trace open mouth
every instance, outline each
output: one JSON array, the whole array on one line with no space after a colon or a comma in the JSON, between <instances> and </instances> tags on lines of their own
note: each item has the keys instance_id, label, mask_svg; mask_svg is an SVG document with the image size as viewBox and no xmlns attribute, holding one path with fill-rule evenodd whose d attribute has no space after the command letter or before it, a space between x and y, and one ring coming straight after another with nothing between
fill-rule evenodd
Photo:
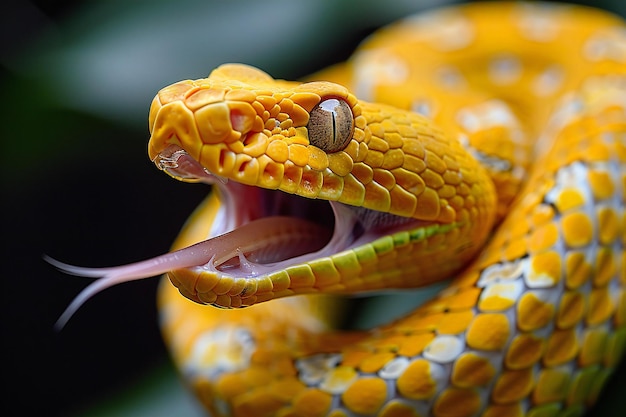
<instances>
[{"instance_id":1,"label":"open mouth","mask_svg":"<svg viewBox=\"0 0 626 417\"><path fill-rule=\"evenodd\" d=\"M193 267L203 270L220 271L234 277L250 278L282 269L288 266L331 255L375 239L409 223L414 227L416 220L378 212L331 201L310 199L286 193L243 184L220 177L208 171L178 146L171 145L160 153L154 162L171 176L184 181L209 183L217 188L222 205L210 232L210 239L197 245L205 245L219 242L219 249L214 247L212 258L207 262L199 263Z\"/></svg>"},{"instance_id":2,"label":"open mouth","mask_svg":"<svg viewBox=\"0 0 626 417\"><path fill-rule=\"evenodd\" d=\"M160 153L154 161L157 166L173 177L188 182L202 182L215 186L214 191L219 193L221 206L212 225L207 241L219 242L211 260L194 265L197 268L222 271L237 277L253 277L272 270L281 268L284 261L319 251L325 246L330 245L329 250L338 248L338 244L346 245L345 238L339 243L337 237L331 246L332 233L335 228L335 216L328 202L320 200L310 200L284 193L246 185L217 176L208 171L178 146L171 145ZM340 232L350 232L345 228Z\"/></svg>"},{"instance_id":3,"label":"open mouth","mask_svg":"<svg viewBox=\"0 0 626 417\"><path fill-rule=\"evenodd\" d=\"M332 255L398 231L418 227L424 222L331 201L310 199L278 191L243 184L214 175L203 167L178 146L170 145L154 159L158 167L177 179L189 182L200 182L211 184L219 194L221 205L206 240L176 251L135 263L108 268L88 268L69 265L47 257L47 261L67 273L80 276L100 278L84 289L72 302L56 323L60 328L82 304L95 294L111 286L121 283L155 276L181 269L188 269L197 272L212 272L236 278L251 279L298 264Z\"/></svg>"}]
</instances>

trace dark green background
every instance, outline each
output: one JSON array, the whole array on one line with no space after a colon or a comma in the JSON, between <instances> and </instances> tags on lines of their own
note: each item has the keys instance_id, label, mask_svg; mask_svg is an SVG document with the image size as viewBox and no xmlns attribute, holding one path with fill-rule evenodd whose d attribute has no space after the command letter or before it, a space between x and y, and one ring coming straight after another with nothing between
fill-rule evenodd
<instances>
[{"instance_id":1,"label":"dark green background","mask_svg":"<svg viewBox=\"0 0 626 417\"><path fill-rule=\"evenodd\" d=\"M175 377L156 324L155 297L157 279L126 284L106 291L89 301L59 334L53 331L52 325L69 302L89 281L64 275L42 261L43 253L70 263L89 266L107 266L139 260L167 251L184 220L208 191L206 186L178 183L157 170L146 156L147 114L150 101L158 89L180 79L202 77L222 62L245 62L262 68L276 77L294 79L346 58L359 41L378 27L410 13L453 2L395 0L373 1L292 1L288 0L192 1L113 1L4 2L0 22L0 145L2 193L2 333L4 349L2 359L2 415L195 416L200 410ZM623 369L613 381L604 406L595 415L623 416L626 387ZM587 2L625 16L624 0Z\"/></svg>"}]
</instances>

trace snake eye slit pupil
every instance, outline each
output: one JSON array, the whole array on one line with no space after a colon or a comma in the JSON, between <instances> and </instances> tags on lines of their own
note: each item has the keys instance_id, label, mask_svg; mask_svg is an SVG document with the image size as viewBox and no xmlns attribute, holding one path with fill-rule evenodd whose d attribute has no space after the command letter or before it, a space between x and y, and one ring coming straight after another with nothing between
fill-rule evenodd
<instances>
[{"instance_id":1,"label":"snake eye slit pupil","mask_svg":"<svg viewBox=\"0 0 626 417\"><path fill-rule=\"evenodd\" d=\"M315 146L328 153L336 152L345 148L351 140L354 127L354 117L350 106L346 101L336 98L328 98L322 100L318 105L311 110L307 127L310 143Z\"/></svg>"}]
</instances>

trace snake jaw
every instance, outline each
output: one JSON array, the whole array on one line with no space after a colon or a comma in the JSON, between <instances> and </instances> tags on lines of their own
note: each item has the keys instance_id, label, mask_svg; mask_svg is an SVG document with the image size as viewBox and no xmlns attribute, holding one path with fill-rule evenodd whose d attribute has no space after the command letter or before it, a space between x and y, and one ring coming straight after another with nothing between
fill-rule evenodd
<instances>
[{"instance_id":1,"label":"snake jaw","mask_svg":"<svg viewBox=\"0 0 626 417\"><path fill-rule=\"evenodd\" d=\"M420 222L386 214L383 220L372 220L370 210L347 206L337 202L307 199L281 192L254 187L227 180L213 174L188 155L184 150L175 145L171 145L155 158L155 163L170 175L185 181L207 183L216 187L215 195L220 197L221 205L216 218L223 219L214 221L206 239L190 246L140 262L107 268L89 268L73 266L48 257L43 258L62 271L74 275L99 278L75 297L56 323L56 328L62 328L75 312L90 298L104 289L125 282L147 278L167 273L175 284L187 298L200 303L206 303L194 290L184 289L190 285L178 281L179 276L218 275L223 278L248 280L255 279L292 266L323 258L350 248L370 242L399 228L414 227Z\"/></svg>"}]
</instances>

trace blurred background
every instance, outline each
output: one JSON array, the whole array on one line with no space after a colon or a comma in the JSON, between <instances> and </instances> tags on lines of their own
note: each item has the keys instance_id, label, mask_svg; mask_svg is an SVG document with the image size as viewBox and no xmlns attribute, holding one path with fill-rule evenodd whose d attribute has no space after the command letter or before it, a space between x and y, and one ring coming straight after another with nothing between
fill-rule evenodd
<instances>
[{"instance_id":1,"label":"blurred background","mask_svg":"<svg viewBox=\"0 0 626 417\"><path fill-rule=\"evenodd\" d=\"M55 321L74 296L89 283L88 279L63 275L41 259L43 254L80 266L108 266L136 261L167 251L183 222L208 191L207 186L180 183L159 172L146 156L148 106L157 90L178 80L205 77L211 69L224 62L244 62L261 68L278 78L297 79L347 57L360 40L379 27L408 14L454 2L430 0L340 1L247 0L227 1L192 0L164 1L10 1L5 1L0 19L0 174L2 202L2 293L3 381L1 415L92 416L199 416L203 413L178 380L158 331L155 305L156 279L129 283L105 291L86 303L59 334L52 329ZM607 391L598 416L624 416L625 377L622 369ZM587 2L625 16L626 12L623 0Z\"/></svg>"}]
</instances>

